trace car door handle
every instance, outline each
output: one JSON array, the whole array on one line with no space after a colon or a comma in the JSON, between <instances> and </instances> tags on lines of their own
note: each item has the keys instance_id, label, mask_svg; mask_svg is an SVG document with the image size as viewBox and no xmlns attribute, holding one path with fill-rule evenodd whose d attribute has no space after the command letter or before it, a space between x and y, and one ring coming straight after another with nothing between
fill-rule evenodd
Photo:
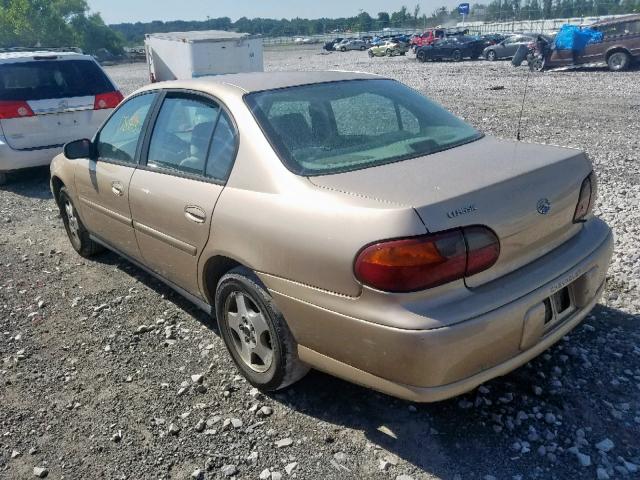
<instances>
[{"instance_id":1,"label":"car door handle","mask_svg":"<svg viewBox=\"0 0 640 480\"><path fill-rule=\"evenodd\" d=\"M203 224L206 220L206 215L205 211L201 208L197 206L186 206L185 209L185 217L189 220L193 222Z\"/></svg>"},{"instance_id":2,"label":"car door handle","mask_svg":"<svg viewBox=\"0 0 640 480\"><path fill-rule=\"evenodd\" d=\"M114 195L118 196L122 196L124 192L124 187L121 182L114 181L111 186L112 192Z\"/></svg>"}]
</instances>

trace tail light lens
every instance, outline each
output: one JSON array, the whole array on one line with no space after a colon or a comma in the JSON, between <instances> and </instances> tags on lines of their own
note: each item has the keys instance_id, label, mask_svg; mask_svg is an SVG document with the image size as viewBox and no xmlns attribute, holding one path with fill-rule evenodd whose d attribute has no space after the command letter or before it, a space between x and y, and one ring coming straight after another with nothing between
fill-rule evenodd
<instances>
[{"instance_id":1,"label":"tail light lens","mask_svg":"<svg viewBox=\"0 0 640 480\"><path fill-rule=\"evenodd\" d=\"M586 218L591 212L593 208L597 194L597 181L594 172L590 172L592 173L582 182L579 197L574 216L574 222L582 222L586 220Z\"/></svg>"},{"instance_id":2,"label":"tail light lens","mask_svg":"<svg viewBox=\"0 0 640 480\"><path fill-rule=\"evenodd\" d=\"M111 109L116 107L124 98L122 94L118 90L113 92L109 92L96 95L94 105L94 110L107 109Z\"/></svg>"},{"instance_id":3,"label":"tail light lens","mask_svg":"<svg viewBox=\"0 0 640 480\"><path fill-rule=\"evenodd\" d=\"M35 116L31 108L26 101L0 101L0 119L12 119L17 118L30 117Z\"/></svg>"},{"instance_id":4,"label":"tail light lens","mask_svg":"<svg viewBox=\"0 0 640 480\"><path fill-rule=\"evenodd\" d=\"M489 228L479 226L453 230L440 233L405 239L387 241L374 244L363 249L356 259L355 270L356 277L364 284L380 290L392 292L407 292L428 289L486 270L496 262L499 255L499 240Z\"/></svg>"}]
</instances>

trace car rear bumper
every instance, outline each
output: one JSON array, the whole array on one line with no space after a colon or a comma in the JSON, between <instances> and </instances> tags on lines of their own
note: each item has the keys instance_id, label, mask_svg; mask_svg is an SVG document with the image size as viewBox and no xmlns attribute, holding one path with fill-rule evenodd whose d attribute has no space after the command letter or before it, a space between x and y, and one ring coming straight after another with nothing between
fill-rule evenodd
<instances>
[{"instance_id":1,"label":"car rear bumper","mask_svg":"<svg viewBox=\"0 0 640 480\"><path fill-rule=\"evenodd\" d=\"M560 255L568 256L574 250L589 247L580 260L555 277L516 299L506 302L488 312L448 326L426 330L412 330L383 325L326 309L270 288L275 300L288 322L299 344L299 357L315 368L391 395L419 402L434 402L455 396L472 389L492 378L503 375L524 364L557 342L583 320L597 302L604 288L606 273L613 250L613 236L606 223L594 218L586 227L563 247L536 261L539 265L526 267L486 286L474 290L475 297L484 296L490 304L510 286L510 275L525 275L538 269L550 268L545 262L561 262ZM545 302L555 293L568 288L572 307L545 324ZM531 273L531 284L537 285L535 276ZM264 280L268 287L270 280L267 276Z\"/></svg>"},{"instance_id":2,"label":"car rear bumper","mask_svg":"<svg viewBox=\"0 0 640 480\"><path fill-rule=\"evenodd\" d=\"M49 148L45 148L22 150L17 150L13 149L9 146L4 138L0 136L0 172L6 172L25 168L49 165L53 158L62 151L62 146L57 146Z\"/></svg>"}]
</instances>

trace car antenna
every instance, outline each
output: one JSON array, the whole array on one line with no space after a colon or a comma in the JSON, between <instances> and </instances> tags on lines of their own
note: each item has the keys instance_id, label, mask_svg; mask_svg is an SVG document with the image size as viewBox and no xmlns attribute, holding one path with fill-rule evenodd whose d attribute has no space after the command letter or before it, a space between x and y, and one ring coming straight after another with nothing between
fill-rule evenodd
<instances>
[{"instance_id":1,"label":"car antenna","mask_svg":"<svg viewBox=\"0 0 640 480\"><path fill-rule=\"evenodd\" d=\"M527 74L522 101L521 109L520 111L517 130L517 140L520 141L521 139L521 126L522 120L525 104L528 88L529 79L531 72L530 68Z\"/></svg>"}]
</instances>

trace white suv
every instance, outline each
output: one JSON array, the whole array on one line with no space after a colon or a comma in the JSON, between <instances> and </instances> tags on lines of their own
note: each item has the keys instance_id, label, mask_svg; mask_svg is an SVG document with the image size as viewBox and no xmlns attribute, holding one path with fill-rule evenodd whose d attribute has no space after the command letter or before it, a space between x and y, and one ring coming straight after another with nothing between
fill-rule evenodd
<instances>
[{"instance_id":1,"label":"white suv","mask_svg":"<svg viewBox=\"0 0 640 480\"><path fill-rule=\"evenodd\" d=\"M9 171L49 164L54 156L60 153L65 143L80 138L91 138L112 110L119 104L123 97L114 84L93 57L74 52L48 51L0 51L0 184L6 183L6 175Z\"/></svg>"}]
</instances>

